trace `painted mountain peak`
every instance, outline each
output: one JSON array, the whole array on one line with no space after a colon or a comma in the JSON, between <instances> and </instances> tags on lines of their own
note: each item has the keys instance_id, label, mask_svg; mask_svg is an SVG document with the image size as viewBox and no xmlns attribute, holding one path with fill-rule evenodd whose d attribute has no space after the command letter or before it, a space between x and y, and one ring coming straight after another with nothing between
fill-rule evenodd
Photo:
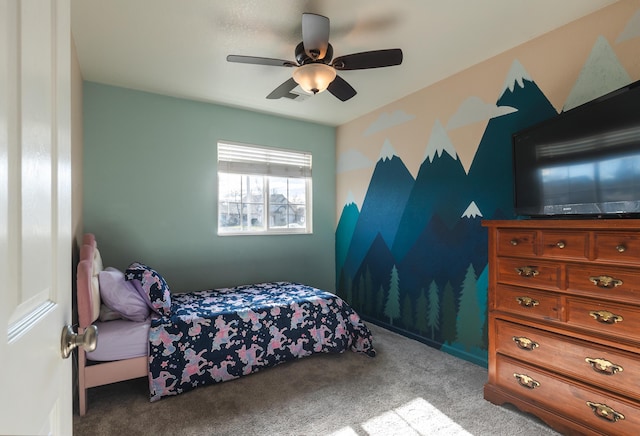
<instances>
[{"instance_id":1,"label":"painted mountain peak","mask_svg":"<svg viewBox=\"0 0 640 436\"><path fill-rule=\"evenodd\" d=\"M502 89L502 94L508 89L513 92L517 83L520 88L525 88L524 80L531 82L533 82L532 78L521 63L516 58L511 66L506 79L504 85Z\"/></svg>"},{"instance_id":2,"label":"painted mountain peak","mask_svg":"<svg viewBox=\"0 0 640 436\"><path fill-rule=\"evenodd\" d=\"M581 70L577 80L572 89L563 107L564 112L631 83L632 79L622 65L613 49L605 37L599 36L594 45L587 60Z\"/></svg>"},{"instance_id":3,"label":"painted mountain peak","mask_svg":"<svg viewBox=\"0 0 640 436\"><path fill-rule=\"evenodd\" d=\"M439 119L436 119L426 148L424 160L426 161L433 162L436 156L441 157L445 151L455 160L457 160L457 152L446 131Z\"/></svg>"},{"instance_id":4,"label":"painted mountain peak","mask_svg":"<svg viewBox=\"0 0 640 436\"><path fill-rule=\"evenodd\" d=\"M381 149L379 159L383 161L390 160L395 156L396 156L396 154L395 150L388 139L385 139L385 141Z\"/></svg>"},{"instance_id":5,"label":"painted mountain peak","mask_svg":"<svg viewBox=\"0 0 640 436\"><path fill-rule=\"evenodd\" d=\"M391 246L395 238L403 212L407 205L407 201L414 183L414 179L400 158L394 154L381 153L381 157L374 169L353 233L346 258L344 267L346 273L353 277L374 239L379 233L387 245ZM388 151L394 148L386 140L383 149Z\"/></svg>"},{"instance_id":6,"label":"painted mountain peak","mask_svg":"<svg viewBox=\"0 0 640 436\"><path fill-rule=\"evenodd\" d=\"M345 206L347 206L351 204L355 204L356 203L355 200L353 193L350 191L348 191L347 196L345 202Z\"/></svg>"},{"instance_id":7,"label":"painted mountain peak","mask_svg":"<svg viewBox=\"0 0 640 436\"><path fill-rule=\"evenodd\" d=\"M517 109L516 111L490 120L486 128L468 173L469 199L473 199L485 217L490 219L500 216L514 219L513 204L512 145L512 134L527 127L556 115L556 110L529 75L522 64L515 59L505 81L505 86L497 102L497 106L508 106Z\"/></svg>"},{"instance_id":8,"label":"painted mountain peak","mask_svg":"<svg viewBox=\"0 0 640 436\"><path fill-rule=\"evenodd\" d=\"M483 216L478 207L474 201L471 201L471 202L467 208L462 215L462 217L471 218L481 217Z\"/></svg>"},{"instance_id":9,"label":"painted mountain peak","mask_svg":"<svg viewBox=\"0 0 640 436\"><path fill-rule=\"evenodd\" d=\"M350 244L353 237L360 213L355 202L348 202L343 208L336 230L335 253L337 271L340 271L346 260Z\"/></svg>"},{"instance_id":10,"label":"painted mountain peak","mask_svg":"<svg viewBox=\"0 0 640 436\"><path fill-rule=\"evenodd\" d=\"M640 10L637 10L631 18L627 23L625 27L616 39L616 43L618 44L635 38L640 37Z\"/></svg>"},{"instance_id":11,"label":"painted mountain peak","mask_svg":"<svg viewBox=\"0 0 640 436\"><path fill-rule=\"evenodd\" d=\"M426 157L420 167L397 232L396 238L392 246L392 252L397 259L401 260L409 250L434 214L438 212L446 223L455 223L470 200L464 193L464 183L459 182L465 178L466 173L444 128L438 120L434 126L427 148Z\"/></svg>"}]
</instances>

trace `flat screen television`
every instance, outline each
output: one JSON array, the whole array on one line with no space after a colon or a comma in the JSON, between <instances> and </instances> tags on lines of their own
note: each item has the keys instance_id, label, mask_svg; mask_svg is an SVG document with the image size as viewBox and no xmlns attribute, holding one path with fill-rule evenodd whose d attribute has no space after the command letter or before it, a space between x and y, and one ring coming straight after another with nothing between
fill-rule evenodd
<instances>
[{"instance_id":1,"label":"flat screen television","mask_svg":"<svg viewBox=\"0 0 640 436\"><path fill-rule=\"evenodd\" d=\"M640 217L640 80L632 84L558 115L550 119L513 134L514 208L517 215L535 217Z\"/></svg>"}]
</instances>

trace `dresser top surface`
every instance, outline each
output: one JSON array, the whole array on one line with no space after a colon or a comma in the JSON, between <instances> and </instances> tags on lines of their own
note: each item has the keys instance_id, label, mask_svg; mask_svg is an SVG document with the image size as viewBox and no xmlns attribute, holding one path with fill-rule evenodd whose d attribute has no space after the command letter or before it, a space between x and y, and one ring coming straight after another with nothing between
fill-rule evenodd
<instances>
[{"instance_id":1,"label":"dresser top surface","mask_svg":"<svg viewBox=\"0 0 640 436\"><path fill-rule=\"evenodd\" d=\"M482 226L489 228L516 228L521 229L525 228L536 229L556 229L560 230L564 229L601 230L640 230L640 219L525 219L521 220L482 220Z\"/></svg>"}]
</instances>

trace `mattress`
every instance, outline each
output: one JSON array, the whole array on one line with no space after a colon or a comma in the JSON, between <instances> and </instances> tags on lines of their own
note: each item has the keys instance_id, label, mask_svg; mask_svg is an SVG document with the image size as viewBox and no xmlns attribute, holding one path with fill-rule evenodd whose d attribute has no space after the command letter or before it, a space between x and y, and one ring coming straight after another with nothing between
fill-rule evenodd
<instances>
[{"instance_id":1,"label":"mattress","mask_svg":"<svg viewBox=\"0 0 640 436\"><path fill-rule=\"evenodd\" d=\"M150 319L141 322L137 322L125 320L115 320L103 322L94 322L98 329L98 337L97 346L94 351L86 353L87 359L94 361L107 361L120 360L144 356L148 355Z\"/></svg>"}]
</instances>

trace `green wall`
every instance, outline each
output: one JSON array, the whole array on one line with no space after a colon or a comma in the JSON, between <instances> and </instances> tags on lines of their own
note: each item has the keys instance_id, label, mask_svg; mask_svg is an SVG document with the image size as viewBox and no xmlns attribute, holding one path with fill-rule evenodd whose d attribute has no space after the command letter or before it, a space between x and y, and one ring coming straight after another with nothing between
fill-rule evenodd
<instances>
[{"instance_id":1,"label":"green wall","mask_svg":"<svg viewBox=\"0 0 640 436\"><path fill-rule=\"evenodd\" d=\"M216 105L169 97L88 82L84 82L83 95L84 139L84 187L83 210L84 231L95 233L105 266L111 266L124 270L132 261L141 261L158 270L168 282L173 292L177 292L276 280L297 281L331 291L335 289L335 151L335 128L326 126ZM273 236L217 236L217 190L216 143L222 140L313 152L313 234Z\"/></svg>"}]
</instances>

